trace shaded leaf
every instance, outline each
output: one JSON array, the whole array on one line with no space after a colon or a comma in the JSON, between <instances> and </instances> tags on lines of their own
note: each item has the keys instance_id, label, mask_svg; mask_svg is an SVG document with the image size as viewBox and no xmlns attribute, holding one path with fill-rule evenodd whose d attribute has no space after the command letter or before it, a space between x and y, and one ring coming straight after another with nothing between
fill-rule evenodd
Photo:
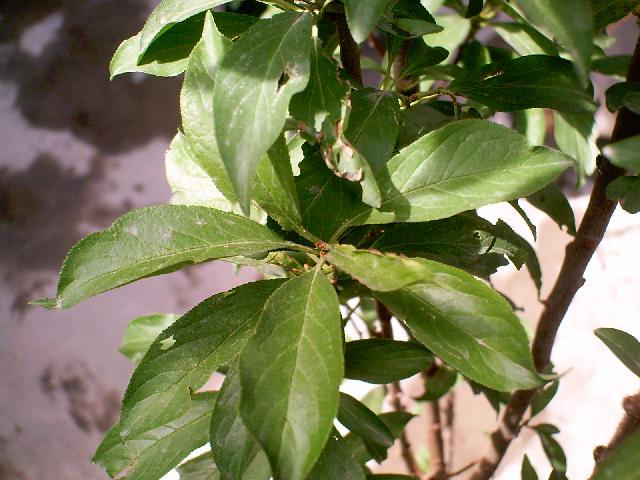
<instances>
[{"instance_id":1,"label":"shaded leaf","mask_svg":"<svg viewBox=\"0 0 640 480\"><path fill-rule=\"evenodd\" d=\"M254 333L262 307L273 291L282 284L282 280L270 280L250 283L213 296L201 303L175 322L155 340L133 374L124 397L121 414L122 438L128 438L177 418L188 409L192 393L202 387L217 368L230 362Z\"/></svg>"},{"instance_id":2,"label":"shaded leaf","mask_svg":"<svg viewBox=\"0 0 640 480\"><path fill-rule=\"evenodd\" d=\"M640 82L621 82L613 85L606 90L606 103L607 107L610 112L615 112L621 108L625 107L635 113L640 115Z\"/></svg>"},{"instance_id":3,"label":"shaded leaf","mask_svg":"<svg viewBox=\"0 0 640 480\"><path fill-rule=\"evenodd\" d=\"M247 31L260 20L260 19L250 15L228 12L212 12L213 18L218 29L224 36L231 39L235 39L239 36Z\"/></svg>"},{"instance_id":4,"label":"shaded leaf","mask_svg":"<svg viewBox=\"0 0 640 480\"><path fill-rule=\"evenodd\" d=\"M111 79L120 74L138 72L165 77L176 76L185 71L190 53L200 38L203 26L204 16L200 15L188 19L169 28L150 46L146 52L142 50L140 34L123 41L116 50L109 66Z\"/></svg>"},{"instance_id":5,"label":"shaded leaf","mask_svg":"<svg viewBox=\"0 0 640 480\"><path fill-rule=\"evenodd\" d=\"M340 393L340 400L337 418L340 423L350 431L358 435L366 441L378 444L384 447L389 448L394 444L394 437L384 423L368 408L350 395L344 393Z\"/></svg>"},{"instance_id":6,"label":"shaded leaf","mask_svg":"<svg viewBox=\"0 0 640 480\"><path fill-rule=\"evenodd\" d=\"M399 106L396 98L387 92L370 89L361 89L351 94L351 106L344 132L344 137L356 151L352 162L351 171L361 167L365 173L362 182L363 192L362 196L363 202L373 206L380 206L380 192L376 176L383 169L391 157L397 137L399 128L398 124Z\"/></svg>"},{"instance_id":7,"label":"shaded leaf","mask_svg":"<svg viewBox=\"0 0 640 480\"><path fill-rule=\"evenodd\" d=\"M420 344L413 342L397 341L386 339L375 339L358 340L346 343L345 358L345 378L354 379L376 384L389 384L412 376L428 368L433 360L431 353Z\"/></svg>"},{"instance_id":8,"label":"shaded leaf","mask_svg":"<svg viewBox=\"0 0 640 480\"><path fill-rule=\"evenodd\" d=\"M162 34L169 30L172 26L198 14L222 4L228 3L229 0L162 0L149 16L140 34L140 50L143 54L154 41Z\"/></svg>"},{"instance_id":9,"label":"shaded leaf","mask_svg":"<svg viewBox=\"0 0 640 480\"><path fill-rule=\"evenodd\" d=\"M590 0L593 17L593 25L594 29L601 29L623 18L630 13L640 4L640 0Z\"/></svg>"},{"instance_id":10,"label":"shaded leaf","mask_svg":"<svg viewBox=\"0 0 640 480\"><path fill-rule=\"evenodd\" d=\"M631 60L631 56L627 55L612 55L614 56L609 56L594 58L592 65L592 70L599 73L615 76L624 79L626 76Z\"/></svg>"},{"instance_id":11,"label":"shaded leaf","mask_svg":"<svg viewBox=\"0 0 640 480\"><path fill-rule=\"evenodd\" d=\"M270 297L264 308L256 334L241 354L240 371L242 390L240 412L246 426L266 452L271 464L274 478L304 479L320 455L332 429L332 423L338 408L338 388L343 378L342 327L337 296L327 278L321 272L314 271L289 280Z\"/></svg>"},{"instance_id":12,"label":"shaded leaf","mask_svg":"<svg viewBox=\"0 0 640 480\"><path fill-rule=\"evenodd\" d=\"M244 211L248 211L251 195L252 182L259 162L280 134L285 122L291 97L305 88L309 78L309 54L311 46L311 15L292 12L283 12L258 23L236 41L221 63L216 76L213 96L215 133L220 153L230 177L240 204Z\"/></svg>"},{"instance_id":13,"label":"shaded leaf","mask_svg":"<svg viewBox=\"0 0 640 480\"><path fill-rule=\"evenodd\" d=\"M361 437L353 433L349 433L341 440L360 464L364 464L372 459L380 462L387 458L388 449L382 448L371 448L373 445L367 445ZM407 412L386 412L378 415L378 418L384 423L395 438L399 438L407 423L415 416Z\"/></svg>"},{"instance_id":14,"label":"shaded leaf","mask_svg":"<svg viewBox=\"0 0 640 480\"><path fill-rule=\"evenodd\" d=\"M521 480L538 480L538 476L527 455L524 455L521 470Z\"/></svg>"},{"instance_id":15,"label":"shaded leaf","mask_svg":"<svg viewBox=\"0 0 640 480\"><path fill-rule=\"evenodd\" d=\"M190 206L164 205L131 211L118 219L109 229L90 235L82 240L71 249L62 267L56 297L37 301L40 305L50 308L67 308L89 297L143 278L177 270L185 265L238 255L247 256L284 248L291 245L266 227L246 218L209 208Z\"/></svg>"},{"instance_id":16,"label":"shaded leaf","mask_svg":"<svg viewBox=\"0 0 640 480\"><path fill-rule=\"evenodd\" d=\"M566 474L567 469L566 456L561 446L550 434L545 431L537 430L543 449L553 469L559 473Z\"/></svg>"},{"instance_id":17,"label":"shaded leaf","mask_svg":"<svg viewBox=\"0 0 640 480\"><path fill-rule=\"evenodd\" d=\"M142 358L155 339L160 333L177 320L180 316L173 314L165 314L159 313L140 317L132 320L126 328L119 351L134 363L138 363Z\"/></svg>"},{"instance_id":18,"label":"shaded leaf","mask_svg":"<svg viewBox=\"0 0 640 480\"><path fill-rule=\"evenodd\" d=\"M549 108L570 113L592 112L596 109L592 99L580 86L570 62L559 57L542 55L528 55L522 57L490 64L478 70L469 71L452 82L449 88L459 94L499 111L513 111L532 108Z\"/></svg>"},{"instance_id":19,"label":"shaded leaf","mask_svg":"<svg viewBox=\"0 0 640 480\"><path fill-rule=\"evenodd\" d=\"M350 450L343 442L338 432L334 430L330 436L320 457L307 478L307 480L365 480L365 474L361 467L351 454Z\"/></svg>"},{"instance_id":20,"label":"shaded leaf","mask_svg":"<svg viewBox=\"0 0 640 480\"><path fill-rule=\"evenodd\" d=\"M286 230L299 231L302 225L302 220L299 201L286 142L282 134L269 150L267 158L263 159L258 166L254 188L254 197L256 202Z\"/></svg>"},{"instance_id":21,"label":"shaded leaf","mask_svg":"<svg viewBox=\"0 0 640 480\"><path fill-rule=\"evenodd\" d=\"M544 212L561 227L566 225L568 234L572 235L576 234L575 216L572 209L568 201L558 186L552 183L548 185L538 192L525 198L531 205Z\"/></svg>"},{"instance_id":22,"label":"shaded leaf","mask_svg":"<svg viewBox=\"0 0 640 480\"><path fill-rule=\"evenodd\" d=\"M640 342L633 336L626 332L612 328L600 328L594 332L599 339L613 352L616 357L636 375L640 378Z\"/></svg>"},{"instance_id":23,"label":"shaded leaf","mask_svg":"<svg viewBox=\"0 0 640 480\"><path fill-rule=\"evenodd\" d=\"M440 365L434 375L428 376L424 384L425 393L415 400L427 402L437 400L445 395L453 388L457 381L458 374L455 370L445 365Z\"/></svg>"},{"instance_id":24,"label":"shaded leaf","mask_svg":"<svg viewBox=\"0 0 640 480\"><path fill-rule=\"evenodd\" d=\"M348 92L348 85L339 78L337 64L324 53L320 39L314 34L310 60L310 71L309 82L303 91L294 95L291 100L290 109L291 115L315 130L320 130L325 119L328 118L334 122L340 121L342 103Z\"/></svg>"},{"instance_id":25,"label":"shaded leaf","mask_svg":"<svg viewBox=\"0 0 640 480\"><path fill-rule=\"evenodd\" d=\"M211 419L210 440L213 456L220 472L221 480L268 480L271 476L268 459L260 446L247 430L239 414L241 386L237 367L233 366L228 372L218 397Z\"/></svg>"},{"instance_id":26,"label":"shaded leaf","mask_svg":"<svg viewBox=\"0 0 640 480\"><path fill-rule=\"evenodd\" d=\"M625 176L616 179L607 186L606 194L609 199L620 202L621 207L626 211L633 214L640 212L640 177L634 176Z\"/></svg>"},{"instance_id":27,"label":"shaded leaf","mask_svg":"<svg viewBox=\"0 0 640 480\"><path fill-rule=\"evenodd\" d=\"M397 142L397 148L403 148L417 140L424 135L445 125L453 121L453 111L446 112L436 107L433 101L429 103L420 103L400 111L399 120L400 127Z\"/></svg>"},{"instance_id":28,"label":"shaded leaf","mask_svg":"<svg viewBox=\"0 0 640 480\"><path fill-rule=\"evenodd\" d=\"M508 264L503 254L492 251L495 236L484 233L481 235L481 224L468 215L457 215L445 219L428 222L408 224L394 224L384 230L371 245L371 248L385 252L391 252L412 257L421 257L447 264L457 267L479 276L485 277L495 272L499 267Z\"/></svg>"},{"instance_id":29,"label":"shaded leaf","mask_svg":"<svg viewBox=\"0 0 640 480\"><path fill-rule=\"evenodd\" d=\"M479 14L480 14L484 7L484 0L470 0L465 14L465 18L471 18Z\"/></svg>"},{"instance_id":30,"label":"shaded leaf","mask_svg":"<svg viewBox=\"0 0 640 480\"><path fill-rule=\"evenodd\" d=\"M548 385L543 389L538 391L533 398L531 404L531 416L533 417L537 415L545 409L555 396L558 390L559 385L559 381L557 380Z\"/></svg>"},{"instance_id":31,"label":"shaded leaf","mask_svg":"<svg viewBox=\"0 0 640 480\"><path fill-rule=\"evenodd\" d=\"M124 438L121 423L111 428L95 453L93 461L105 469L111 477L123 480L139 480L158 479L173 468L190 453L207 442L210 418L217 392L208 392L193 396L190 406L181 416L155 428L141 431L138 435Z\"/></svg>"},{"instance_id":32,"label":"shaded leaf","mask_svg":"<svg viewBox=\"0 0 640 480\"><path fill-rule=\"evenodd\" d=\"M572 55L577 73L581 79L583 86L587 87L591 60L593 37L593 22L590 0L574 0L560 1L547 0L543 1L537 0L517 0L517 4L523 11L525 15L535 26L551 33L556 40Z\"/></svg>"}]
</instances>

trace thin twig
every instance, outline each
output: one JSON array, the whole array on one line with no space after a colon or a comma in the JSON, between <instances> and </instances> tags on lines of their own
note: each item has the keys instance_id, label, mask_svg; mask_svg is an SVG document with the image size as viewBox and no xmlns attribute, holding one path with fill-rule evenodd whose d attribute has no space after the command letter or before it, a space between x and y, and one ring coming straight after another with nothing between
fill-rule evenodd
<instances>
[{"instance_id":1,"label":"thin twig","mask_svg":"<svg viewBox=\"0 0 640 480\"><path fill-rule=\"evenodd\" d=\"M399 437L402 457L409 472L417 477L421 477L421 472L414 455L409 440L404 430ZM381 338L393 339L393 334L391 322L392 315L387 308L377 300L376 305L381 328ZM388 386L390 393L390 399L393 409L398 412L402 412L406 410L402 402L403 392L399 382L394 382Z\"/></svg>"},{"instance_id":2,"label":"thin twig","mask_svg":"<svg viewBox=\"0 0 640 480\"><path fill-rule=\"evenodd\" d=\"M543 371L549 366L551 353L558 329L579 288L584 284L584 273L589 262L605 233L610 219L617 205L606 197L606 188L613 180L624 175L624 171L612 165L605 158L599 157L598 171L587 209L575 238L566 248L566 254L559 275L549 296L545 303L545 308L538 323L532 349L535 366L539 371ZM489 480L496 470L512 440L518 435L523 417L536 390L516 391L500 418L498 426L491 436L491 442L489 450L476 466L469 480ZM623 107L617 117L611 140L618 141L640 133L640 117ZM633 59L630 65L627 77L628 81L640 81L640 37L635 48Z\"/></svg>"}]
</instances>

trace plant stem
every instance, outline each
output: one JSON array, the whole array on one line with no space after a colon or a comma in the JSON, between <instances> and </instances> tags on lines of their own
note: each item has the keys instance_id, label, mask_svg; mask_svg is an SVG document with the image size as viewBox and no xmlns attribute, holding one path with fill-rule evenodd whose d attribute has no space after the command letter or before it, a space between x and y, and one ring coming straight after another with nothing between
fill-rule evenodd
<instances>
[{"instance_id":1,"label":"plant stem","mask_svg":"<svg viewBox=\"0 0 640 480\"><path fill-rule=\"evenodd\" d=\"M615 448L628 436L640 428L640 392L632 396L626 397L623 402L623 406L625 414L619 424L613 437L607 446L599 446L594 451L594 459L596 463L594 468L593 477L596 474L599 464L610 455Z\"/></svg>"},{"instance_id":2,"label":"plant stem","mask_svg":"<svg viewBox=\"0 0 640 480\"><path fill-rule=\"evenodd\" d=\"M343 67L359 88L363 84L360 60L360 48L351 35L344 12L340 13L327 12L324 16L331 19L335 22L339 38L340 51L340 55Z\"/></svg>"},{"instance_id":3,"label":"plant stem","mask_svg":"<svg viewBox=\"0 0 640 480\"><path fill-rule=\"evenodd\" d=\"M446 478L446 468L444 454L444 446L443 433L439 401L435 400L427 403L427 409L429 416L430 424L427 429L427 446L429 454L429 470L427 480L442 480Z\"/></svg>"},{"instance_id":4,"label":"plant stem","mask_svg":"<svg viewBox=\"0 0 640 480\"><path fill-rule=\"evenodd\" d=\"M584 284L584 273L589 262L602 239L617 204L606 197L606 188L613 180L624 175L624 171L612 165L604 157L599 157L598 170L586 212L574 239L566 248L566 254L559 274L539 320L532 348L535 367L542 372L549 366L551 353L558 329L579 288ZM497 428L491 435L491 444L489 450L476 466L469 480L489 480L496 470L512 440L518 435L523 417L536 390L516 391L500 417ZM640 133L640 117L623 107L618 114L611 138L612 143ZM640 39L639 37L627 77L627 81L640 81Z\"/></svg>"},{"instance_id":5,"label":"plant stem","mask_svg":"<svg viewBox=\"0 0 640 480\"><path fill-rule=\"evenodd\" d=\"M407 436L404 430L400 436L401 454L407 469L413 475L420 478L421 472L418 466ZM381 327L381 336L384 338L393 339L393 334L391 322L392 315L384 305L376 300L376 305ZM390 397L391 403L395 411L400 412L406 411L402 401L403 393L399 382L395 382L388 386L390 393Z\"/></svg>"}]
</instances>

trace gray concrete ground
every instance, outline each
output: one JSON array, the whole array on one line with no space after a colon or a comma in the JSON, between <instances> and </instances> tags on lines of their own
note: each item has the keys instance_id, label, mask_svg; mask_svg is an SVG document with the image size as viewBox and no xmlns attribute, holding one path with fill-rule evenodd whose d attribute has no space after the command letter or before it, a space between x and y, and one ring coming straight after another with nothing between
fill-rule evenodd
<instances>
[{"instance_id":1,"label":"gray concrete ground","mask_svg":"<svg viewBox=\"0 0 640 480\"><path fill-rule=\"evenodd\" d=\"M227 264L206 264L167 276L149 279L97 297L64 312L49 312L25 305L29 299L53 293L57 271L69 246L87 233L108 226L114 218L131 208L166 202L169 195L163 168L164 151L178 124L177 98L180 80L127 76L108 82L107 64L119 41L137 31L155 0L4 0L0 5L0 366L0 480L96 480L108 477L88 461L104 432L117 419L119 401L133 366L116 351L123 331L130 318L155 311L182 312L210 294L254 278L247 270L236 276ZM568 374L546 420L556 422L564 430L560 437L570 459L570 478L584 478L591 467L590 450L609 437L621 413L619 403L623 395L637 391L639 384L590 333L599 326L617 326L639 335L639 286L637 249L640 239L638 219L619 211L603 246L588 272L587 281L561 330L554 358L559 370ZM455 465L461 465L480 454L494 420L488 406L463 389L458 392ZM539 251L548 288L556 274L567 237L540 215L533 214L540 223ZM506 272L499 274L495 283L526 308L522 317L532 322L541 308L525 273ZM549 469L534 438L526 434L516 444L500 478L514 479L525 447L541 470ZM415 420L411 427L412 440L420 445L425 424ZM489 209L488 215L508 215L522 232L526 229L509 211ZM584 209L585 197L573 199L577 211ZM397 470L397 455L384 468ZM630 43L623 40L616 48L628 52Z\"/></svg>"}]
</instances>

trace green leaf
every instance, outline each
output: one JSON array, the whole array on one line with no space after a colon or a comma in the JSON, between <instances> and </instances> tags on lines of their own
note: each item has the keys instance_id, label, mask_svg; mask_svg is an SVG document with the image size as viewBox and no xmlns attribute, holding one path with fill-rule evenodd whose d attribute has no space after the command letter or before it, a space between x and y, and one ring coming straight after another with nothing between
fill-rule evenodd
<instances>
[{"instance_id":1,"label":"green leaf","mask_svg":"<svg viewBox=\"0 0 640 480\"><path fill-rule=\"evenodd\" d=\"M415 400L426 402L438 400L450 391L456 384L458 376L457 372L453 369L445 365L440 365L437 369L434 375L428 376L424 384L425 391L423 395L415 399Z\"/></svg>"},{"instance_id":2,"label":"green leaf","mask_svg":"<svg viewBox=\"0 0 640 480\"><path fill-rule=\"evenodd\" d=\"M560 431L555 425L542 423L544 424L540 424L532 426L530 427L533 429L537 432L542 434L549 435L554 435L560 433Z\"/></svg>"},{"instance_id":3,"label":"green leaf","mask_svg":"<svg viewBox=\"0 0 640 480\"><path fill-rule=\"evenodd\" d=\"M441 47L432 47L426 44L423 39L414 39L410 44L406 53L405 64L401 72L401 77L406 77L414 75L418 75L430 67L438 64L446 60L449 55L448 51Z\"/></svg>"},{"instance_id":4,"label":"green leaf","mask_svg":"<svg viewBox=\"0 0 640 480\"><path fill-rule=\"evenodd\" d=\"M200 14L168 27L148 48L143 49L141 43L141 33L122 42L114 54L109 66L111 78L124 73L139 72L163 77L176 76L183 72L187 66L189 54L200 39L203 28L204 15Z\"/></svg>"},{"instance_id":5,"label":"green leaf","mask_svg":"<svg viewBox=\"0 0 640 480\"><path fill-rule=\"evenodd\" d=\"M325 258L330 262L369 288L376 291L393 291L420 281L429 277L431 273L427 265L417 259L408 258L396 255L363 250L359 250L350 245L338 245L331 248Z\"/></svg>"},{"instance_id":6,"label":"green leaf","mask_svg":"<svg viewBox=\"0 0 640 480\"><path fill-rule=\"evenodd\" d=\"M299 231L302 225L302 220L299 201L286 142L282 134L268 151L268 158L264 158L258 166L254 188L254 198L259 205L286 230Z\"/></svg>"},{"instance_id":7,"label":"green leaf","mask_svg":"<svg viewBox=\"0 0 640 480\"><path fill-rule=\"evenodd\" d=\"M606 194L608 198L615 201L619 201L623 209L628 212L634 214L640 212L640 177L636 176L624 176L616 179L607 186Z\"/></svg>"},{"instance_id":8,"label":"green leaf","mask_svg":"<svg viewBox=\"0 0 640 480\"><path fill-rule=\"evenodd\" d=\"M545 144L546 130L546 126L545 109L528 109L515 112L515 129L526 137L529 144L535 146L541 146Z\"/></svg>"},{"instance_id":9,"label":"green leaf","mask_svg":"<svg viewBox=\"0 0 640 480\"><path fill-rule=\"evenodd\" d=\"M616 357L636 375L640 378L640 342L633 336L623 331L611 328L601 328L594 331L596 335L616 356Z\"/></svg>"},{"instance_id":10,"label":"green leaf","mask_svg":"<svg viewBox=\"0 0 640 480\"><path fill-rule=\"evenodd\" d=\"M252 183L258 163L280 134L285 122L291 97L305 88L309 78L309 54L311 47L311 15L292 12L283 12L258 23L238 39L222 61L216 77L213 96L215 132L219 150L232 182L240 204L245 212L249 209Z\"/></svg>"},{"instance_id":11,"label":"green leaf","mask_svg":"<svg viewBox=\"0 0 640 480\"><path fill-rule=\"evenodd\" d=\"M538 476L527 455L524 455L521 470L521 480L538 480Z\"/></svg>"},{"instance_id":12,"label":"green leaf","mask_svg":"<svg viewBox=\"0 0 640 480\"><path fill-rule=\"evenodd\" d=\"M448 60L451 61L456 51L465 41L471 29L471 23L469 19L466 19L456 14L447 14L445 15L437 15L434 17L437 24L443 27L443 31L429 36L429 45L432 47L441 47L447 50L449 54Z\"/></svg>"},{"instance_id":13,"label":"green leaf","mask_svg":"<svg viewBox=\"0 0 640 480\"><path fill-rule=\"evenodd\" d=\"M359 463L364 464L372 459L380 462L387 458L387 449L378 447L371 444L366 444L364 440L359 436L353 433L349 433L343 438L342 442L349 450L353 456ZM407 423L415 416L407 412L386 412L378 415L378 418L384 423L395 438L399 438Z\"/></svg>"},{"instance_id":14,"label":"green leaf","mask_svg":"<svg viewBox=\"0 0 640 480\"><path fill-rule=\"evenodd\" d=\"M334 123L339 121L341 117L342 102L349 90L348 84L344 82L338 77L338 65L324 53L320 39L314 34L313 39L313 48L311 49L309 82L303 91L294 95L291 100L290 107L290 112L293 117L303 122L308 126L319 131L325 119L329 119Z\"/></svg>"},{"instance_id":15,"label":"green leaf","mask_svg":"<svg viewBox=\"0 0 640 480\"><path fill-rule=\"evenodd\" d=\"M356 216L368 207L360 201L362 194L359 184L340 178L327 168L318 151L311 154L307 153L300 167L301 172L296 185L300 201L304 227L313 234L327 241L338 231L346 220Z\"/></svg>"},{"instance_id":16,"label":"green leaf","mask_svg":"<svg viewBox=\"0 0 640 480\"><path fill-rule=\"evenodd\" d=\"M517 0L517 4L523 11L526 17L536 26L551 33L556 40L572 55L576 70L582 82L583 86L587 86L589 81L588 77L590 68L593 38L593 22L590 0L569 0L565 1L543 0Z\"/></svg>"},{"instance_id":17,"label":"green leaf","mask_svg":"<svg viewBox=\"0 0 640 480\"><path fill-rule=\"evenodd\" d=\"M401 110L399 118L400 129L398 135L397 146L399 149L403 148L417 140L424 135L441 127L453 121L453 111L450 113L437 108L443 104L432 102L428 103L421 103L402 110Z\"/></svg>"},{"instance_id":18,"label":"green leaf","mask_svg":"<svg viewBox=\"0 0 640 480\"><path fill-rule=\"evenodd\" d=\"M397 341L386 339L375 339L358 340L346 343L345 358L345 378L354 379L376 384L389 384L412 376L428 368L434 359L431 353L420 344L413 342Z\"/></svg>"},{"instance_id":19,"label":"green leaf","mask_svg":"<svg viewBox=\"0 0 640 480\"><path fill-rule=\"evenodd\" d=\"M405 475L399 474L371 474L366 476L367 480L416 480L416 477L412 476Z\"/></svg>"},{"instance_id":20,"label":"green leaf","mask_svg":"<svg viewBox=\"0 0 640 480\"><path fill-rule=\"evenodd\" d=\"M139 480L158 479L173 468L190 453L207 442L210 417L216 397L216 391L194 395L189 408L181 416L155 428L142 431L137 435L127 438L123 435L121 423L111 428L95 453L93 461L105 469L111 477L123 480Z\"/></svg>"},{"instance_id":21,"label":"green leaf","mask_svg":"<svg viewBox=\"0 0 640 480\"><path fill-rule=\"evenodd\" d=\"M615 112L621 108L625 107L635 113L640 115L640 82L621 82L613 85L606 90L606 103L607 107L610 112Z\"/></svg>"},{"instance_id":22,"label":"green leaf","mask_svg":"<svg viewBox=\"0 0 640 480\"><path fill-rule=\"evenodd\" d=\"M143 55L153 42L157 40L159 36L163 34L176 24L178 24L200 13L218 6L229 2L229 0L162 0L149 16L142 30L139 35L140 40L140 51Z\"/></svg>"},{"instance_id":23,"label":"green leaf","mask_svg":"<svg viewBox=\"0 0 640 480\"><path fill-rule=\"evenodd\" d=\"M347 21L352 35L355 41L360 43L367 39L368 35L374 28L390 1L391 0L371 0L364 2L361 0L344 0Z\"/></svg>"},{"instance_id":24,"label":"green leaf","mask_svg":"<svg viewBox=\"0 0 640 480\"><path fill-rule=\"evenodd\" d=\"M485 277L495 272L498 268L508 263L502 253L493 252L491 245L495 238L492 234L488 239L486 233L481 234L478 223L466 215L458 215L445 219L422 223L406 224L394 224L384 230L372 244L370 248L386 252L391 252L411 257L421 257L436 261L460 268L478 276Z\"/></svg>"},{"instance_id":25,"label":"green leaf","mask_svg":"<svg viewBox=\"0 0 640 480\"><path fill-rule=\"evenodd\" d=\"M330 436L320 457L306 480L365 480L365 474L361 467L351 454L348 448L344 444L338 432L334 430Z\"/></svg>"},{"instance_id":26,"label":"green leaf","mask_svg":"<svg viewBox=\"0 0 640 480\"><path fill-rule=\"evenodd\" d=\"M560 150L574 159L577 172L579 179L579 184L583 184L587 175L591 175L595 171L598 152L596 144L597 131L594 116L589 113L572 114L560 112L554 112L554 138Z\"/></svg>"},{"instance_id":27,"label":"green leaf","mask_svg":"<svg viewBox=\"0 0 640 480\"><path fill-rule=\"evenodd\" d=\"M253 334L264 302L282 283L281 279L249 283L229 291L210 297L176 321L155 340L133 374L124 397L121 414L122 438L128 438L177 418L188 408L192 393L202 387L217 368L230 362L239 352Z\"/></svg>"},{"instance_id":28,"label":"green leaf","mask_svg":"<svg viewBox=\"0 0 640 480\"><path fill-rule=\"evenodd\" d=\"M533 398L531 404L531 416L533 417L537 415L544 410L547 406L554 398L558 390L559 385L559 381L557 380L546 386L544 389L538 391Z\"/></svg>"},{"instance_id":29,"label":"green leaf","mask_svg":"<svg viewBox=\"0 0 640 480\"><path fill-rule=\"evenodd\" d=\"M465 18L471 18L481 13L484 7L484 0L470 0L465 14Z\"/></svg>"},{"instance_id":30,"label":"green leaf","mask_svg":"<svg viewBox=\"0 0 640 480\"><path fill-rule=\"evenodd\" d=\"M366 441L371 442L389 448L394 444L394 437L384 423L370 410L364 405L348 394L341 393L337 418L340 423L350 431L360 436Z\"/></svg>"},{"instance_id":31,"label":"green leaf","mask_svg":"<svg viewBox=\"0 0 640 480\"><path fill-rule=\"evenodd\" d=\"M235 39L248 30L259 21L259 18L250 15L228 12L212 12L213 18L218 29L224 36L231 39Z\"/></svg>"},{"instance_id":32,"label":"green leaf","mask_svg":"<svg viewBox=\"0 0 640 480\"><path fill-rule=\"evenodd\" d=\"M637 478L638 471L640 470L640 455L637 454L640 449L640 430L636 430L624 439L598 466L595 474L592 480L633 480Z\"/></svg>"},{"instance_id":33,"label":"green leaf","mask_svg":"<svg viewBox=\"0 0 640 480\"><path fill-rule=\"evenodd\" d=\"M622 168L638 172L640 169L640 134L608 145L603 149L603 153L613 164Z\"/></svg>"},{"instance_id":34,"label":"green leaf","mask_svg":"<svg viewBox=\"0 0 640 480\"><path fill-rule=\"evenodd\" d=\"M349 219L350 211L344 212L346 218L341 229L354 225L399 222L416 222L440 219L487 204L510 200L534 193L559 175L569 164L568 159L555 151L540 147L529 147L523 136L511 130L488 121L478 120L461 120L447 125L426 135L402 150L387 163L388 178L382 179L380 183L383 201L380 209L367 209Z\"/></svg>"},{"instance_id":35,"label":"green leaf","mask_svg":"<svg viewBox=\"0 0 640 480\"><path fill-rule=\"evenodd\" d=\"M212 458L211 452L206 452L180 465L177 470L181 480L220 480L221 478L220 474Z\"/></svg>"},{"instance_id":36,"label":"green leaf","mask_svg":"<svg viewBox=\"0 0 640 480\"><path fill-rule=\"evenodd\" d=\"M527 197L526 200L532 205L538 209L546 213L550 218L554 220L559 227L566 226L567 232L571 235L576 235L576 230L575 219L573 211L567 199L557 185L552 183L542 189L534 194Z\"/></svg>"},{"instance_id":37,"label":"green leaf","mask_svg":"<svg viewBox=\"0 0 640 480\"><path fill-rule=\"evenodd\" d=\"M392 311L395 316L407 324L416 338L435 354L464 375L477 382L499 391L510 391L516 389L529 389L541 385L541 380L534 370L526 334L519 320L513 313L511 307L503 297L484 283L457 269L426 260L421 260L432 274L422 282L390 293L377 292L376 296Z\"/></svg>"},{"instance_id":38,"label":"green leaf","mask_svg":"<svg viewBox=\"0 0 640 480\"><path fill-rule=\"evenodd\" d=\"M321 272L313 271L289 280L270 297L264 308L256 334L241 354L240 371L242 390L240 412L245 425L263 447L269 458L274 478L304 479L320 455L332 429L332 423L338 408L338 388L343 378L342 328L337 295L326 277Z\"/></svg>"},{"instance_id":39,"label":"green leaf","mask_svg":"<svg viewBox=\"0 0 640 480\"><path fill-rule=\"evenodd\" d=\"M591 4L593 17L593 25L594 29L601 29L623 18L632 12L640 4L640 0L591 0Z\"/></svg>"},{"instance_id":40,"label":"green leaf","mask_svg":"<svg viewBox=\"0 0 640 480\"><path fill-rule=\"evenodd\" d=\"M551 40L527 23L511 22L493 22L490 25L503 40L507 43L521 56L534 55L544 55L557 56L559 53L557 48Z\"/></svg>"},{"instance_id":41,"label":"green leaf","mask_svg":"<svg viewBox=\"0 0 640 480\"><path fill-rule=\"evenodd\" d=\"M529 55L510 60L493 63L477 70L469 71L464 75L458 77L451 83L449 88L458 94L483 104L495 110L507 112L531 108L549 108L570 113L592 112L596 110L592 97L583 90L578 82L570 62L559 57L542 55Z\"/></svg>"},{"instance_id":42,"label":"green leaf","mask_svg":"<svg viewBox=\"0 0 640 480\"><path fill-rule=\"evenodd\" d=\"M165 169L167 180L172 192L170 203L174 205L200 206L214 208L219 210L241 214L241 210L237 204L228 200L216 186L212 177L196 162L196 155L192 146L182 133L178 132L172 141L165 157ZM260 212L253 210L251 217L258 221Z\"/></svg>"},{"instance_id":43,"label":"green leaf","mask_svg":"<svg viewBox=\"0 0 640 480\"><path fill-rule=\"evenodd\" d=\"M363 194L363 202L373 206L380 206L380 192L376 178L392 156L398 133L398 116L400 111L398 103L395 97L387 92L370 89L362 89L353 93L351 97L351 108L348 116L348 120L344 133L345 138L357 152L353 159L353 171L361 167L364 171L364 178L362 182Z\"/></svg>"},{"instance_id":44,"label":"green leaf","mask_svg":"<svg viewBox=\"0 0 640 480\"><path fill-rule=\"evenodd\" d=\"M237 367L233 366L228 372L218 397L211 419L210 440L213 456L220 472L222 480L268 480L271 476L268 459L260 446L247 430L239 415L241 385Z\"/></svg>"},{"instance_id":45,"label":"green leaf","mask_svg":"<svg viewBox=\"0 0 640 480\"><path fill-rule=\"evenodd\" d=\"M131 211L120 218L107 230L89 235L72 248L63 264L58 285L57 297L37 302L47 308L68 308L89 297L146 277L175 271L185 265L238 255L249 256L287 247L292 245L264 226L246 218L209 208L166 205Z\"/></svg>"},{"instance_id":46,"label":"green leaf","mask_svg":"<svg viewBox=\"0 0 640 480\"><path fill-rule=\"evenodd\" d=\"M566 474L567 468L566 457L561 445L547 432L542 430L537 430L543 449L553 469L559 473Z\"/></svg>"},{"instance_id":47,"label":"green leaf","mask_svg":"<svg viewBox=\"0 0 640 480\"><path fill-rule=\"evenodd\" d=\"M592 69L593 71L607 75L609 75L624 79L626 76L632 57L628 55L616 55L612 56L607 56L593 59Z\"/></svg>"},{"instance_id":48,"label":"green leaf","mask_svg":"<svg viewBox=\"0 0 640 480\"><path fill-rule=\"evenodd\" d=\"M214 119L213 102L214 80L218 66L232 46L231 41L222 36L217 29L211 14L207 13L202 37L193 50L190 56L180 97L180 107L184 134L190 145L193 155L193 159L213 180L216 186L229 201L234 201L235 197L232 185L221 158L214 133Z\"/></svg>"},{"instance_id":49,"label":"green leaf","mask_svg":"<svg viewBox=\"0 0 640 480\"><path fill-rule=\"evenodd\" d=\"M173 314L163 314L159 313L140 317L132 320L126 328L119 351L134 363L138 363L142 358L155 339L164 330L177 320L180 316Z\"/></svg>"}]
</instances>

